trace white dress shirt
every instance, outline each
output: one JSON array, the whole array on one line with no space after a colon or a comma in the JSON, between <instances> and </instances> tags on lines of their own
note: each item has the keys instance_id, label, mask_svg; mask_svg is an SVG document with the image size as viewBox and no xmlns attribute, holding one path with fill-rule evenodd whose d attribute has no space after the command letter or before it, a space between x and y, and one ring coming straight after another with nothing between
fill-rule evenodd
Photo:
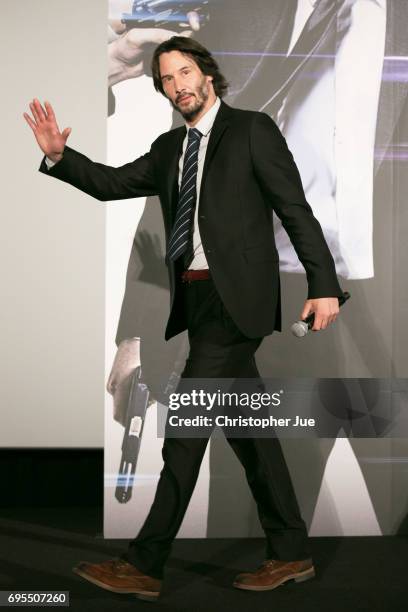
<instances>
[{"instance_id":1,"label":"white dress shirt","mask_svg":"<svg viewBox=\"0 0 408 612\"><path fill-rule=\"evenodd\" d=\"M198 122L194 127L202 133L198 155L197 181L196 188L197 196L194 217L194 224L193 245L194 257L188 269L208 269L209 267L204 252L199 231L198 222L198 207L204 163L206 153L211 130L217 113L221 103L220 99L217 96L216 101L213 105ZM178 182L180 187L181 183L184 158L188 140L188 126L186 123L187 131L186 137L183 142L182 154L179 161L179 177Z\"/></svg>"},{"instance_id":2,"label":"white dress shirt","mask_svg":"<svg viewBox=\"0 0 408 612\"><path fill-rule=\"evenodd\" d=\"M344 278L368 278L374 276L372 234L373 204L373 171L375 136L385 42L386 18L386 0L354 0L350 27L339 47L333 61L326 61L323 71L320 58L310 58L302 72L293 83L278 114L277 122L285 137L297 163L307 199L321 225L336 264L337 273ZM275 230L281 270L292 272L305 272L279 219L275 218ZM289 50L293 48L316 3L311 0L299 0ZM319 75L312 87L304 88L304 79L315 72Z\"/></svg>"}]
</instances>

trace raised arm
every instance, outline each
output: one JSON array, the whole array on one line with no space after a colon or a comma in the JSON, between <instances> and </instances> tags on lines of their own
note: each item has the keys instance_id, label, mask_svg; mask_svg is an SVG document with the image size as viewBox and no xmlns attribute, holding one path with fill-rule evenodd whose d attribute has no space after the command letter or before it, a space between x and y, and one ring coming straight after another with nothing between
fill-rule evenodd
<instances>
[{"instance_id":1,"label":"raised arm","mask_svg":"<svg viewBox=\"0 0 408 612\"><path fill-rule=\"evenodd\" d=\"M152 156L150 152L131 162L117 168L92 161L84 155L67 146L66 141L71 131L69 127L60 132L51 104L46 101L44 108L36 98L30 105L32 116L24 112L24 117L31 128L39 146L45 156L40 167L40 171L70 184L90 195L102 201L154 195L157 193L154 177ZM46 157L56 163L50 168L46 165Z\"/></svg>"}]
</instances>

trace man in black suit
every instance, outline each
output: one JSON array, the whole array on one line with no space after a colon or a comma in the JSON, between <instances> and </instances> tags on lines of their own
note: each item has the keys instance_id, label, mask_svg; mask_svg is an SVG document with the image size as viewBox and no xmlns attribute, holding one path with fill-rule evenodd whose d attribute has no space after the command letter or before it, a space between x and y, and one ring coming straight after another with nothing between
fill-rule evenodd
<instances>
[{"instance_id":1,"label":"man in black suit","mask_svg":"<svg viewBox=\"0 0 408 612\"><path fill-rule=\"evenodd\" d=\"M155 86L183 116L187 125L160 135L151 146L150 152L132 162L116 168L94 162L65 145L70 130L59 131L52 108L47 102L44 109L36 99L30 106L33 116L25 115L45 156L39 170L64 181L103 201L159 194L166 232L167 260L171 290L171 307L165 335L167 340L187 328L191 349L181 378L258 378L254 355L264 336L280 329L280 289L278 259L274 241L272 210L279 216L306 271L309 292L301 316L315 313L314 331L324 329L336 319L341 288L338 283L333 260L318 222L305 198L297 167L283 137L272 119L262 113L232 109L220 100L228 86L211 54L197 42L183 37L174 37L158 46L153 57L152 70ZM150 512L141 530L121 558L98 564L80 563L74 571L88 580L106 589L154 599L159 595L164 566L192 495L208 438L175 438L166 436L163 446L164 465ZM289 580L302 581L315 576L305 525L301 517L287 467L277 438L228 438L229 443L244 467L267 540L266 560L257 571L238 575L233 586L249 590L268 590Z\"/></svg>"}]
</instances>

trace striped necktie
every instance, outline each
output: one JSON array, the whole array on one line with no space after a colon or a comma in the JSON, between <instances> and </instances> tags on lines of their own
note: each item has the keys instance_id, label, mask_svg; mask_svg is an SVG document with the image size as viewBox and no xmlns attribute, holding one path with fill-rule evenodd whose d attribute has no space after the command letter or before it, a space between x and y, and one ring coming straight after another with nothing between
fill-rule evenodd
<instances>
[{"instance_id":1,"label":"striped necktie","mask_svg":"<svg viewBox=\"0 0 408 612\"><path fill-rule=\"evenodd\" d=\"M193 222L197 191L196 188L198 164L198 155L202 134L197 128L190 128L188 132L188 140L184 158L181 184L179 194L179 198L175 221L169 243L167 253L167 259L174 261L179 257L185 253L185 267L191 263L193 251Z\"/></svg>"}]
</instances>

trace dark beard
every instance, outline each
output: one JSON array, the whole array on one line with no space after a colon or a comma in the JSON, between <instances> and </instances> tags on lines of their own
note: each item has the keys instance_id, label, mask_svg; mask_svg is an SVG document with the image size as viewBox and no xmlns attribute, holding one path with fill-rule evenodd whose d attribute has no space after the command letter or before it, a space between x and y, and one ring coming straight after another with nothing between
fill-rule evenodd
<instances>
[{"instance_id":1,"label":"dark beard","mask_svg":"<svg viewBox=\"0 0 408 612\"><path fill-rule=\"evenodd\" d=\"M171 103L174 109L180 113L185 120L189 122L193 120L202 110L209 97L208 91L204 85L199 88L198 94L199 94L201 98L201 102L194 108L188 111L183 111L174 103L170 100ZM197 95L196 98L197 100Z\"/></svg>"},{"instance_id":2,"label":"dark beard","mask_svg":"<svg viewBox=\"0 0 408 612\"><path fill-rule=\"evenodd\" d=\"M186 121L192 121L201 111L204 106L205 102L205 100L203 100L198 106L193 109L189 111L181 111L179 107L175 107L180 113Z\"/></svg>"}]
</instances>

